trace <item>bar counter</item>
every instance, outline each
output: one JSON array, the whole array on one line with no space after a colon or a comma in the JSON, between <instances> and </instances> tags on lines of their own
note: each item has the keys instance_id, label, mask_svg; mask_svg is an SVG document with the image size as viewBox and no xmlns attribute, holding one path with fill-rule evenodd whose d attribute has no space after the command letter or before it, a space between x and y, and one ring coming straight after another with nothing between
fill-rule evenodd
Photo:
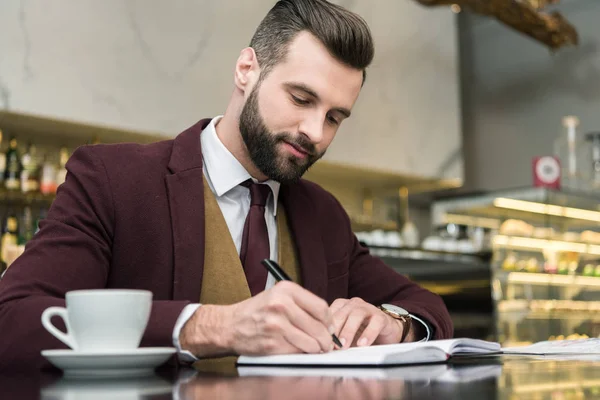
<instances>
[{"instance_id":1,"label":"bar counter","mask_svg":"<svg viewBox=\"0 0 600 400\"><path fill-rule=\"evenodd\" d=\"M464 359L450 363L378 369L296 369L260 370L255 367L246 369L219 366L194 369L163 366L156 370L154 375L137 378L109 379L77 379L63 377L59 370L1 372L0 377L1 399L51 399L55 400L128 399L263 399L336 399L353 400L409 399L565 399L600 398L600 360L585 361L503 356L499 357ZM264 376L275 373L279 376Z\"/></svg>"}]
</instances>

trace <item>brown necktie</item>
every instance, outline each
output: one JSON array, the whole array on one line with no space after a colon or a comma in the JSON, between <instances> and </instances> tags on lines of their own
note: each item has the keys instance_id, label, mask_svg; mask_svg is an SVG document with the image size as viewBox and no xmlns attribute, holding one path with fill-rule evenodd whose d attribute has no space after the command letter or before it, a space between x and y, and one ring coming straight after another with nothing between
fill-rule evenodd
<instances>
[{"instance_id":1,"label":"brown necktie","mask_svg":"<svg viewBox=\"0 0 600 400\"><path fill-rule=\"evenodd\" d=\"M267 269L260 263L264 258L270 258L270 250L268 232L264 214L267 200L271 189L268 185L255 183L251 180L247 180L241 184L250 189L251 205L245 222L240 253L240 257L252 296L256 295L265 289L267 274Z\"/></svg>"}]
</instances>

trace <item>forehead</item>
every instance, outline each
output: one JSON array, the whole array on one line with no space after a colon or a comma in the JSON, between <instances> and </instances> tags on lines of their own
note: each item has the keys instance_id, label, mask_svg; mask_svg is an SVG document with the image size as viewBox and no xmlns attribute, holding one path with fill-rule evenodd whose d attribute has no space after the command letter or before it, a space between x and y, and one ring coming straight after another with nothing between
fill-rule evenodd
<instances>
[{"instance_id":1,"label":"forehead","mask_svg":"<svg viewBox=\"0 0 600 400\"><path fill-rule=\"evenodd\" d=\"M363 79L363 71L344 65L333 57L319 40L308 32L301 32L291 42L285 59L274 67L270 75L278 82L298 82L306 85L315 91L323 101L329 102L331 106L351 108L359 95Z\"/></svg>"}]
</instances>

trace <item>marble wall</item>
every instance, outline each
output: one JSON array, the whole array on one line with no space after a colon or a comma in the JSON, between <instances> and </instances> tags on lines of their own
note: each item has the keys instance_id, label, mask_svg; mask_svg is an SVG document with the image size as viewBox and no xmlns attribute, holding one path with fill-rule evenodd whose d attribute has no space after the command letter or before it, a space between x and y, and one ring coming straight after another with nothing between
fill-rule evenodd
<instances>
[{"instance_id":1,"label":"marble wall","mask_svg":"<svg viewBox=\"0 0 600 400\"><path fill-rule=\"evenodd\" d=\"M256 26L275 1L271 0L102 0L1 0L0 8L0 108L8 110L119 128L173 136L200 118L223 113L232 89L233 65L241 49L246 46ZM463 171L461 145L457 44L455 17L449 10L424 8L409 0L339 0L338 2L360 13L371 26L376 42L376 57L370 70L368 79L350 120L343 126L326 157L330 162L355 165L414 176L462 179Z\"/></svg>"}]
</instances>

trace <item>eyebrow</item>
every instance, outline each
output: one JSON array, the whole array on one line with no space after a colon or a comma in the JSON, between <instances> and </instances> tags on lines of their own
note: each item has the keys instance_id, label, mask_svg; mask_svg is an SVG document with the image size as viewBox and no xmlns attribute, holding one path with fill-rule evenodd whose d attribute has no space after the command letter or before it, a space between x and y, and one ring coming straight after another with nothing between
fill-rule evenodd
<instances>
[{"instance_id":1,"label":"eyebrow","mask_svg":"<svg viewBox=\"0 0 600 400\"><path fill-rule=\"evenodd\" d=\"M289 82L284 84L288 89L297 90L301 91L318 101L320 98L316 92L312 89L306 85L302 83L293 82ZM336 107L331 110L341 113L347 118L349 118L351 114L351 111L345 108L341 107Z\"/></svg>"}]
</instances>

